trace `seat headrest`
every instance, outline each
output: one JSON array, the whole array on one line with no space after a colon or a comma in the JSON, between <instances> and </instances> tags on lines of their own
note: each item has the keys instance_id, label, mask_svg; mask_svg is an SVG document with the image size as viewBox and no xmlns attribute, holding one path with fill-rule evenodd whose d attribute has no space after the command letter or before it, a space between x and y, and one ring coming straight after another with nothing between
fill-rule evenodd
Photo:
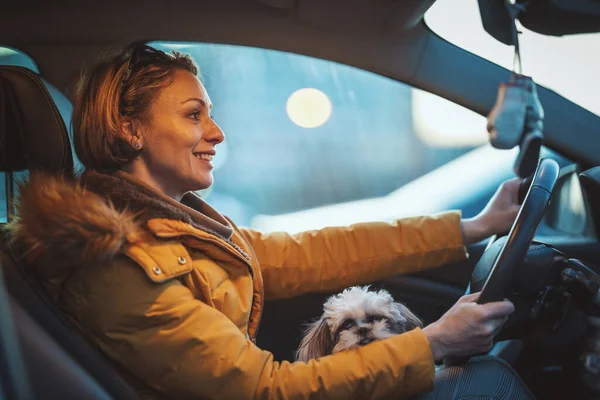
<instances>
[{"instance_id":1,"label":"seat headrest","mask_svg":"<svg viewBox=\"0 0 600 400\"><path fill-rule=\"evenodd\" d=\"M63 119L46 86L41 77L27 68L2 65L0 69L0 171L7 172L15 172L25 170L42 170L52 172L72 173L73 169L73 157L67 128Z\"/></svg>"}]
</instances>

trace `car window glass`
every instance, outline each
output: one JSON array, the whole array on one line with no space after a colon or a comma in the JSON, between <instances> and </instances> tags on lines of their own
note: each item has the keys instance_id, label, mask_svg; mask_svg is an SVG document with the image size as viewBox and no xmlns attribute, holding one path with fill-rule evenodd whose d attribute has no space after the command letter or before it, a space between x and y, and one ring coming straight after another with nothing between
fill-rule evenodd
<instances>
[{"instance_id":1,"label":"car window glass","mask_svg":"<svg viewBox=\"0 0 600 400\"><path fill-rule=\"evenodd\" d=\"M191 54L198 65L214 106L213 117L225 132L226 140L216 148L214 186L203 192L204 198L239 224L266 230L295 231L329 225L345 224L372 219L386 219L407 214L417 214L440 207L439 198L432 189L451 192L468 171L490 168L491 174L510 172L514 153L496 151L487 145L486 121L484 117L456 104L398 81L342 64L285 52L248 47L206 43L181 43L151 42L153 46L168 51L179 51Z\"/></svg>"}]
</instances>

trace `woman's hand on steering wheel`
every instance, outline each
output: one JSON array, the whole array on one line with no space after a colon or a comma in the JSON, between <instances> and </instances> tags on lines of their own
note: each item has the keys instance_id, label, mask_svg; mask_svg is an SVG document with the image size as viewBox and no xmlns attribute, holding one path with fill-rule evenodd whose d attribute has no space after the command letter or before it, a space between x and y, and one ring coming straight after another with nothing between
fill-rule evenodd
<instances>
[{"instance_id":1,"label":"woman's hand on steering wheel","mask_svg":"<svg viewBox=\"0 0 600 400\"><path fill-rule=\"evenodd\" d=\"M483 304L477 303L480 293L473 293L462 297L437 321L424 328L423 332L430 342L431 349L435 362L440 361L446 357L466 356L489 351L493 345L494 338L500 331L510 314L514 312L514 305L508 300Z\"/></svg>"},{"instance_id":2,"label":"woman's hand on steering wheel","mask_svg":"<svg viewBox=\"0 0 600 400\"><path fill-rule=\"evenodd\" d=\"M483 210L476 217L461 220L464 239L466 245L478 242L495 234L502 234L509 231L520 209L519 194L519 190L521 186L522 180L518 178L513 178L502 183L494 195Z\"/></svg>"},{"instance_id":3,"label":"woman's hand on steering wheel","mask_svg":"<svg viewBox=\"0 0 600 400\"><path fill-rule=\"evenodd\" d=\"M478 296L474 296L472 300L483 306L506 303L500 300L505 299L510 290L516 272L521 265L538 227L546 211L551 198L554 187L557 181L560 168L557 162L548 158L539 159L538 167L533 177L522 182L518 180L507 181L490 202L489 208L494 210L503 209L511 215L514 203L519 209L515 217L509 220L512 226L505 237L488 246L475 267L469 284L466 290L465 298L469 298L470 292L481 292ZM461 364L467 361L469 357L458 357L448 357L443 361L447 365ZM518 207L521 196L523 200L522 206ZM520 189L525 195L519 196ZM497 230L501 223L497 226L491 223Z\"/></svg>"}]
</instances>

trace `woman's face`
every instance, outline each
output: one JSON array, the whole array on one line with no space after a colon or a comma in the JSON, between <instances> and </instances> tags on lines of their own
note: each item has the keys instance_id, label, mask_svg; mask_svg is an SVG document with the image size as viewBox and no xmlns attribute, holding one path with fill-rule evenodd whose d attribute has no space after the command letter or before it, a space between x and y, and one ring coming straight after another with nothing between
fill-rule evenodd
<instances>
[{"instance_id":1,"label":"woman's face","mask_svg":"<svg viewBox=\"0 0 600 400\"><path fill-rule=\"evenodd\" d=\"M142 139L142 152L138 158L144 165L147 174L154 185L171 197L178 199L186 192L208 188L213 182L211 159L216 154L215 147L224 140L224 134L210 116L212 104L207 92L197 77L187 71L178 69L174 71L172 83L161 91L153 102L147 116L141 125Z\"/></svg>"}]
</instances>

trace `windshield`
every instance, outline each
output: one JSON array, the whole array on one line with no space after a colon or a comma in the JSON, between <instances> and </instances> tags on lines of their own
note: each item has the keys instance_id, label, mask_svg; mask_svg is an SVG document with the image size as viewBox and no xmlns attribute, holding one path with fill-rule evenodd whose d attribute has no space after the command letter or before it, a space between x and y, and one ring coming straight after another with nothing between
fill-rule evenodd
<instances>
[{"instance_id":1,"label":"windshield","mask_svg":"<svg viewBox=\"0 0 600 400\"><path fill-rule=\"evenodd\" d=\"M528 30L520 26L520 40L524 74L533 77L536 82L556 92L599 116L600 114L600 75L600 33L559 37L541 35ZM503 44L496 40L485 31L480 18L477 0L438 0L425 15L425 21L432 30L446 40L462 48L508 69L512 69L514 48Z\"/></svg>"}]
</instances>

